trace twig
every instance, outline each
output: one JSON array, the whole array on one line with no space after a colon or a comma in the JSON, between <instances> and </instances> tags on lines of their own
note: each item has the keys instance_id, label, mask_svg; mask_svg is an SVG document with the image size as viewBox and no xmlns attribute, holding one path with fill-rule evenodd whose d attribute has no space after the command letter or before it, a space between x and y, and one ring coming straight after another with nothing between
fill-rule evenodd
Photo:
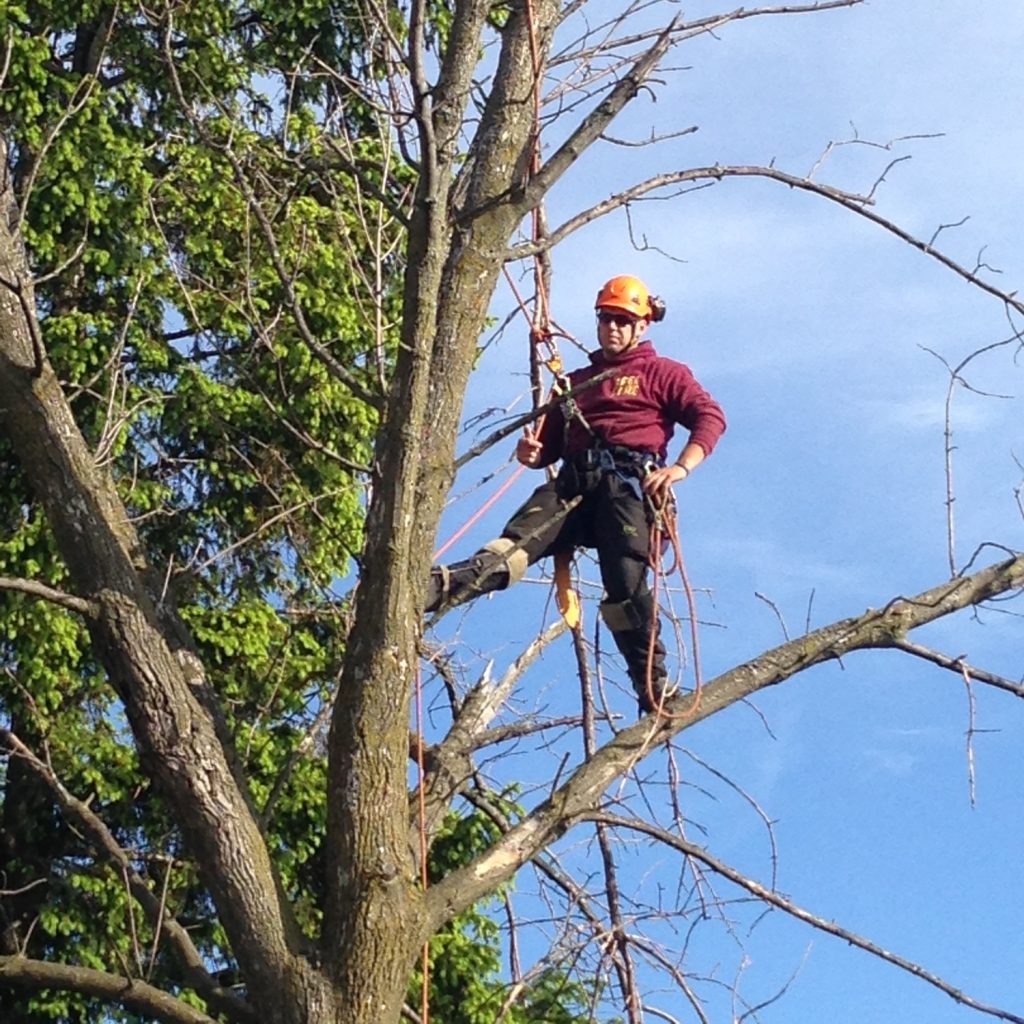
<instances>
[{"instance_id":1,"label":"twig","mask_svg":"<svg viewBox=\"0 0 1024 1024\"><path fill-rule=\"evenodd\" d=\"M775 614L783 633L785 640L790 640L790 636L784 619L779 608L775 602L760 592L755 592L754 596L769 606Z\"/></svg>"},{"instance_id":2,"label":"twig","mask_svg":"<svg viewBox=\"0 0 1024 1024\"><path fill-rule=\"evenodd\" d=\"M814 914L746 876L713 856L705 850L649 822L639 819L627 819L605 813L588 815L589 820L602 821L613 826L640 832L701 861L709 868L768 904L821 931L834 936L904 971L942 991L956 1002L982 1013L1016 1024L1024 1024L1024 1017L977 1000L918 964L891 952L862 936Z\"/></svg>"},{"instance_id":3,"label":"twig","mask_svg":"<svg viewBox=\"0 0 1024 1024\"><path fill-rule=\"evenodd\" d=\"M957 383L969 390L975 391L963 376L963 372L970 362L982 355L1019 340L1019 333L1011 337L979 348L969 354L955 366L951 366L945 358L927 346L920 347L941 362L948 372L949 376L944 407L944 467L946 487L946 512L947 556L951 577L957 574L955 550L955 520L954 513L955 495L953 473L953 455L955 448L953 443L952 406ZM1009 396L992 394L986 397L1008 398Z\"/></svg>"},{"instance_id":4,"label":"twig","mask_svg":"<svg viewBox=\"0 0 1024 1024\"><path fill-rule=\"evenodd\" d=\"M973 738L975 734L976 710L976 703L970 675L965 666L961 665L961 672L968 698L968 727L966 731L966 754L967 758L970 804L973 809L976 805L976 786Z\"/></svg>"},{"instance_id":5,"label":"twig","mask_svg":"<svg viewBox=\"0 0 1024 1024\"><path fill-rule=\"evenodd\" d=\"M704 181L719 181L733 177L760 177L775 181L793 189L809 192L833 202L870 221L914 248L934 259L958 276L998 299L1018 313L1024 316L1024 301L980 278L976 272L968 269L939 250L869 208L869 200L867 196L816 183L808 178L790 174L773 167L751 165L721 166L717 165L658 175L639 183L572 217L550 233L544 244L553 248L570 234L601 216L657 191L689 182ZM510 248L505 259L520 259L533 255L536 250L535 244L527 242Z\"/></svg>"},{"instance_id":6,"label":"twig","mask_svg":"<svg viewBox=\"0 0 1024 1024\"><path fill-rule=\"evenodd\" d=\"M1003 677L972 666L967 664L963 657L952 657L913 642L905 638L897 638L889 646L928 661L938 666L959 673L966 672L969 678L985 683L1024 699L1024 685L1013 682Z\"/></svg>"}]
</instances>

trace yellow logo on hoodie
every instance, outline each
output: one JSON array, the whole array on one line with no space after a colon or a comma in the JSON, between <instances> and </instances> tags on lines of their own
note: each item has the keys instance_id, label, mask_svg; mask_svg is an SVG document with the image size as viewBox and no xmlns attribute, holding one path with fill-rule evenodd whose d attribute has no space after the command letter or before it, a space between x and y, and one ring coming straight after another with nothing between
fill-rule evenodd
<instances>
[{"instance_id":1,"label":"yellow logo on hoodie","mask_svg":"<svg viewBox=\"0 0 1024 1024\"><path fill-rule=\"evenodd\" d=\"M631 375L624 375L616 378L614 396L635 396L639 394L640 386L640 380L639 376Z\"/></svg>"}]
</instances>

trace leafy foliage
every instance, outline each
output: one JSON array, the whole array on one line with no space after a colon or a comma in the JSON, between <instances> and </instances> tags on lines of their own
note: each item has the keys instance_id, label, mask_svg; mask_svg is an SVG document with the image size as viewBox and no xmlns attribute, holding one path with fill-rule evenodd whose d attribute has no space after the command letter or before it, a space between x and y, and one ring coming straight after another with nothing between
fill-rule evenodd
<instances>
[{"instance_id":1,"label":"leafy foliage","mask_svg":"<svg viewBox=\"0 0 1024 1024\"><path fill-rule=\"evenodd\" d=\"M334 589L361 543L363 474L396 344L403 190L369 110L337 100L342 73L373 74L373 54L344 3L315 0L286 5L198 0L157 17L101 0L86 5L56 0L7 5L0 13L0 33L11 53L0 97L0 129L8 139L21 225L34 275L42 340L96 457L118 480L163 594L186 622L222 703L284 886L308 935L319 932L326 775L317 735L344 649L346 607ZM0 591L0 718L46 760L71 793L87 800L212 968L230 972L234 961L204 884L158 794L146 784L121 706L92 655L89 632L77 615L14 592ZM51 792L14 757L4 771L0 832L4 888L1 951L141 976L188 1000L165 944L134 907L125 878L58 814ZM482 907L451 923L432 944L431 994L436 1020L474 1024L495 1019L505 999L498 925ZM62 588L67 577L52 537L11 453L0 443L0 573ZM504 1020L563 1023L589 1019L587 990L554 965L534 979ZM0 1006L27 1021L135 1018L63 991L16 996L0 988ZM433 871L443 875L494 838L484 818L452 818L433 854ZM441 5L431 25L440 39L450 30L450 13ZM391 276L368 284L363 266L384 266ZM346 177L346 163L359 162L359 183ZM378 189L377 201L359 192L368 180ZM311 64L333 74L296 75Z\"/></svg>"},{"instance_id":2,"label":"leafy foliage","mask_svg":"<svg viewBox=\"0 0 1024 1024\"><path fill-rule=\"evenodd\" d=\"M362 475L377 417L372 399L385 382L394 346L397 297L393 280L380 286L384 321L367 318L358 302L369 241L362 221L373 204L357 202L335 168L336 191L325 190L307 167L323 153L323 113L330 90L288 76L302 59L350 62L363 47L340 4L190 3L159 19L112 3L29 2L0 10L0 34L11 50L0 107L31 265L44 343L95 454L119 481L167 601L176 603L207 663L278 856L283 880L310 934L318 928L316 854L323 828L324 774L310 732L330 694L343 646L345 606L333 589L361 544ZM0 594L0 713L7 724L49 762L71 792L88 799L189 932L209 963L229 966L232 960L197 872L155 793L144 784L120 705L91 655L88 633L77 616L6 590ZM3 951L115 969L123 962L174 990L174 973L144 922L134 918L123 879L63 823L41 785L14 758L6 770L2 825L4 888L20 892L3 902ZM0 573L61 587L67 574L12 454L0 444ZM65 995L44 995L18 1007L23 1019L89 1018L88 1003ZM344 130L365 159L384 164L376 134L349 118ZM394 270L401 267L392 212L381 205L374 243L390 245Z\"/></svg>"}]
</instances>

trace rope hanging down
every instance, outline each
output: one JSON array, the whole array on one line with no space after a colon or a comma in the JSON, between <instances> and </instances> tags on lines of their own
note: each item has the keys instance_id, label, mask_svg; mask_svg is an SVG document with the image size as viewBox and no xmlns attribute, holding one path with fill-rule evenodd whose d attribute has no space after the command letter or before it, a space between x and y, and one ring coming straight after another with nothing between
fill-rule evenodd
<instances>
[{"instance_id":1,"label":"rope hanging down","mask_svg":"<svg viewBox=\"0 0 1024 1024\"><path fill-rule=\"evenodd\" d=\"M690 623L691 647L694 669L694 687L692 704L685 713L673 714L663 709L667 693L654 694L653 689L653 669L656 633L654 624L658 619L652 618L646 663L645 684L649 701L654 706L657 717L673 720L684 720L695 715L700 705L703 683L699 644L699 632L695 597L684 562L680 540L674 502L671 497L659 508L655 508L649 544L649 560L653 575L652 596L653 616L657 616L660 610L658 597L659 583L662 577L668 578L674 569L678 571L686 597ZM662 563L664 542L666 538L673 549L674 564L669 570L665 570Z\"/></svg>"}]
</instances>

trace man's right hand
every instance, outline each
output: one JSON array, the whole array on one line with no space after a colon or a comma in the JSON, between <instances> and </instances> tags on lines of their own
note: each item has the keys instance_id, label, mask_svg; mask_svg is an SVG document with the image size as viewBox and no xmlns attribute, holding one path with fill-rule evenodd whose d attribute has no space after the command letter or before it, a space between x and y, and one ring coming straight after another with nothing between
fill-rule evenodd
<instances>
[{"instance_id":1,"label":"man's right hand","mask_svg":"<svg viewBox=\"0 0 1024 1024\"><path fill-rule=\"evenodd\" d=\"M518 461L523 465L529 467L536 467L540 461L542 445L537 438L537 432L532 426L526 426L523 437L518 440L515 453Z\"/></svg>"}]
</instances>

